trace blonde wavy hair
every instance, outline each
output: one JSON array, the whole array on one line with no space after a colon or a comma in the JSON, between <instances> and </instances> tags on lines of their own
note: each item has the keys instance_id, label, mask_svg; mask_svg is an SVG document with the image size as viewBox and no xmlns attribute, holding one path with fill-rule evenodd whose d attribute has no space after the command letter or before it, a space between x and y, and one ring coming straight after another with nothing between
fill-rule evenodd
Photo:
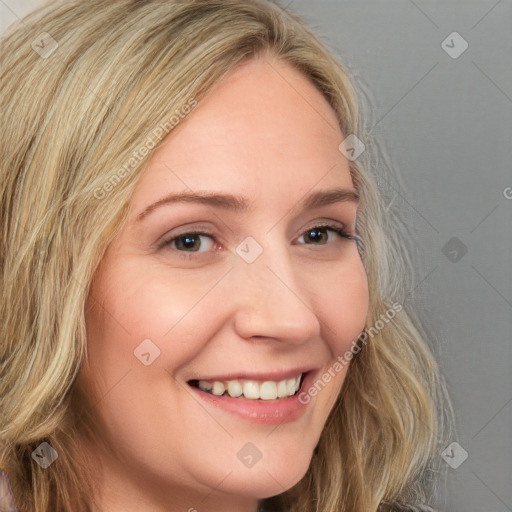
<instances>
[{"instance_id":1,"label":"blonde wavy hair","mask_svg":"<svg viewBox=\"0 0 512 512\"><path fill-rule=\"evenodd\" d=\"M360 109L354 85L340 64L298 18L270 0L88 0L49 2L9 30L2 40L1 108L4 131L0 139L1 267L0 342L0 465L8 475L15 501L22 512L91 512L89 475L78 451L78 440L86 429L84 399L74 382L87 350L84 308L91 280L108 245L123 226L132 192L153 150L142 158L109 189L108 200L97 199L97 191L116 174L153 131L193 98L199 102L230 70L263 53L275 56L304 73L325 97L337 115L342 133L369 140L361 130ZM370 147L351 167L352 179L361 196L357 225L360 253L368 278L371 305L366 327L371 328L396 301L405 306L388 325L369 338L352 361L343 386L303 479L289 491L261 503L266 510L301 512L370 512L408 509L432 499L444 474L440 454L449 439L453 417L448 394L431 345L406 306L409 259L370 172ZM44 440L60 454L49 470L42 471L30 454Z\"/></svg>"}]
</instances>

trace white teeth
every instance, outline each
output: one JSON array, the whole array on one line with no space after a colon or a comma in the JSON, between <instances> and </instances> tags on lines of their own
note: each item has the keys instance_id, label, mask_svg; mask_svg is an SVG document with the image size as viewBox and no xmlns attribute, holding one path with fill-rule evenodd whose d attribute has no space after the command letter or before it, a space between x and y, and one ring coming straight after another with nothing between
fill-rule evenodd
<instances>
[{"instance_id":1,"label":"white teeth","mask_svg":"<svg viewBox=\"0 0 512 512\"><path fill-rule=\"evenodd\" d=\"M243 393L245 398L252 399L256 399L260 398L260 391L258 383L254 381L248 381L244 383L243 388Z\"/></svg>"},{"instance_id":2,"label":"white teeth","mask_svg":"<svg viewBox=\"0 0 512 512\"><path fill-rule=\"evenodd\" d=\"M227 387L228 394L232 397L238 397L242 395L243 391L241 383L239 381L233 380L234 381L229 381Z\"/></svg>"},{"instance_id":3,"label":"white teeth","mask_svg":"<svg viewBox=\"0 0 512 512\"><path fill-rule=\"evenodd\" d=\"M215 395L220 396L224 393L226 388L225 387L224 383L217 381L216 380L213 384L213 386L211 392Z\"/></svg>"},{"instance_id":4,"label":"white teeth","mask_svg":"<svg viewBox=\"0 0 512 512\"><path fill-rule=\"evenodd\" d=\"M275 382L270 381L266 381L261 385L260 390L260 398L264 400L269 400L276 399L277 397L277 386Z\"/></svg>"},{"instance_id":5,"label":"white teeth","mask_svg":"<svg viewBox=\"0 0 512 512\"><path fill-rule=\"evenodd\" d=\"M265 381L261 383L257 381L249 380L239 380L237 379L223 382L219 381L212 381L200 380L198 385L201 390L208 392L217 396L221 396L226 393L233 398L237 398L242 396L246 399L252 399L271 400L293 396L299 390L302 374L294 378L286 379L279 381Z\"/></svg>"},{"instance_id":6,"label":"white teeth","mask_svg":"<svg viewBox=\"0 0 512 512\"><path fill-rule=\"evenodd\" d=\"M287 396L289 396L289 394L286 380L282 380L281 382L280 380L277 386L277 396L280 398Z\"/></svg>"}]
</instances>

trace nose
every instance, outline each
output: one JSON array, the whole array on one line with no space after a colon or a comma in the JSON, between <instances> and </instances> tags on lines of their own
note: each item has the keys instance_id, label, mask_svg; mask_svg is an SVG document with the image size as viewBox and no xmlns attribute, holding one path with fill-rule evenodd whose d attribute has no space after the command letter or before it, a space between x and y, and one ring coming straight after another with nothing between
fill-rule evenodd
<instances>
[{"instance_id":1,"label":"nose","mask_svg":"<svg viewBox=\"0 0 512 512\"><path fill-rule=\"evenodd\" d=\"M286 249L278 249L264 248L263 253L253 262L249 264L240 259L236 263L232 275L235 297L235 328L238 335L246 339L257 337L271 339L289 343L302 344L320 335L321 325L311 302L311 294L300 281L299 268L295 268Z\"/></svg>"}]
</instances>

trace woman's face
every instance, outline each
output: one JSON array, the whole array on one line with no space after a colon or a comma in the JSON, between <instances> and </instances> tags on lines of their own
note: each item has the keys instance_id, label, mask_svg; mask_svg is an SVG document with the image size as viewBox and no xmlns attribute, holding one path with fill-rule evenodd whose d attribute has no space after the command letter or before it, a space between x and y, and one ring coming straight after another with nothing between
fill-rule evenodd
<instances>
[{"instance_id":1,"label":"woman's face","mask_svg":"<svg viewBox=\"0 0 512 512\"><path fill-rule=\"evenodd\" d=\"M346 374L347 366L336 372L334 364L363 330L368 308L367 279L355 242L337 233L338 228L353 236L358 204L350 196L330 193L336 188L354 192L347 160L338 148L343 139L334 112L316 88L299 72L277 60L257 59L243 65L215 88L166 139L154 154L132 197L127 224L108 248L92 284L86 312L89 360L81 369L79 381L89 395L101 428L99 435L110 447L95 454L104 487L100 501L107 510L132 510L135 503L156 510L253 510L258 499L282 493L303 478ZM316 383L319 391L307 401L298 395ZM295 377L304 381L295 396ZM331 379L320 381L320 375L330 370Z\"/></svg>"}]
</instances>

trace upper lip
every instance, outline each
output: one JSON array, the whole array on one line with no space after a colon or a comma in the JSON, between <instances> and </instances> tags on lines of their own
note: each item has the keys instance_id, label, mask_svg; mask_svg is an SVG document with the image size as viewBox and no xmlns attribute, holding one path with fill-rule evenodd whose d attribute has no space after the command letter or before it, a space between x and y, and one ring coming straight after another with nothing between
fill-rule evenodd
<instances>
[{"instance_id":1,"label":"upper lip","mask_svg":"<svg viewBox=\"0 0 512 512\"><path fill-rule=\"evenodd\" d=\"M297 377L299 375L314 371L314 369L310 367L302 367L286 370L281 370L258 372L253 371L249 372L235 372L212 376L201 376L188 380L224 381L235 380L240 379L260 381L280 381L286 379Z\"/></svg>"}]
</instances>

